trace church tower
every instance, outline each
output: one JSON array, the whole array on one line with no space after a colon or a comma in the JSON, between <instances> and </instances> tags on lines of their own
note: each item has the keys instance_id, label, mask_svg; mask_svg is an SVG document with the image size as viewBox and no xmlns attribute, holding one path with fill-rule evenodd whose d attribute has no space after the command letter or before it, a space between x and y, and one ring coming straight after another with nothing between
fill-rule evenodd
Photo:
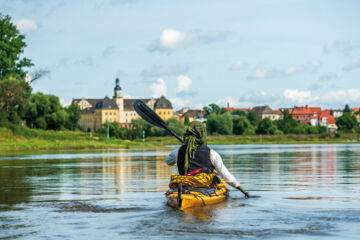
<instances>
[{"instance_id":1,"label":"church tower","mask_svg":"<svg viewBox=\"0 0 360 240\"><path fill-rule=\"evenodd\" d=\"M124 111L124 99L122 95L122 90L120 86L120 80L117 78L116 77L115 83L116 85L114 89L114 96L113 98L117 105L118 105L119 111L119 122L123 122L124 116L123 117Z\"/></svg>"}]
</instances>

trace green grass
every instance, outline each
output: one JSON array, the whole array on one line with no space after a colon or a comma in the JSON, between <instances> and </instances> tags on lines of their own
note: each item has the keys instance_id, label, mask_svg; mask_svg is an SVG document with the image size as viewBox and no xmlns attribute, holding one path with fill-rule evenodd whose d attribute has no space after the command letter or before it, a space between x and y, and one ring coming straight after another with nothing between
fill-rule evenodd
<instances>
[{"instance_id":1,"label":"green grass","mask_svg":"<svg viewBox=\"0 0 360 240\"><path fill-rule=\"evenodd\" d=\"M133 141L117 139L110 139L108 142L105 137L93 133L91 137L89 133L78 131L50 131L31 129L24 127L18 127L12 130L5 128L0 128L0 151L27 150L39 150L62 149L96 149L119 148L143 148L154 147L153 143L138 141Z\"/></svg>"},{"instance_id":2,"label":"green grass","mask_svg":"<svg viewBox=\"0 0 360 240\"><path fill-rule=\"evenodd\" d=\"M148 137L145 142L139 139L133 141L117 139L111 139L107 141L105 136L97 134L91 134L80 131L57 131L32 129L25 127L17 127L10 128L0 128L0 152L4 153L8 152L30 150L60 150L83 149L102 149L125 148L150 148L175 144L179 144L178 140L173 137ZM260 137L259 135L249 136L228 135L208 136L208 144L292 144L325 143L359 143L360 138L360 134L343 134L339 137L333 137L326 135L264 135Z\"/></svg>"}]
</instances>

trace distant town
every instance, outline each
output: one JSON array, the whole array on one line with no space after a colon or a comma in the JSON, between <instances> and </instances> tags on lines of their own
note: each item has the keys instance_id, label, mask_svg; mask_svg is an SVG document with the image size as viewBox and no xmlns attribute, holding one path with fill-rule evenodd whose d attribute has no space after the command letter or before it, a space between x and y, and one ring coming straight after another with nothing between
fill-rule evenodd
<instances>
[{"instance_id":1,"label":"distant town","mask_svg":"<svg viewBox=\"0 0 360 240\"><path fill-rule=\"evenodd\" d=\"M120 127L129 127L134 119L139 119L140 117L133 108L133 102L138 99L130 98L128 99L123 97L119 79L115 80L114 94L113 98L106 97L102 99L84 98L77 98L72 100L72 103L77 104L82 111L80 115L79 124L82 130L87 131L95 131L100 128L105 122L118 122ZM308 106L295 106L292 108L287 108L273 109L269 106L256 106L252 108L239 108L228 106L220 110L229 114L233 117L237 117L239 113L249 114L251 111L256 113L259 121L267 118L273 121L283 119L285 110L291 115L292 119L300 123L304 123L313 126L320 126L325 127L330 132L335 133L339 127L336 124L336 120L343 115L343 109L321 109L320 107ZM159 98L154 98L140 99L158 114L163 120L167 120L171 118L175 118L184 122L187 117L188 122L196 120L203 122L207 121L205 109L192 109L185 107L175 112L170 100L163 96ZM357 122L360 122L360 107L351 109L352 113L356 116Z\"/></svg>"}]
</instances>

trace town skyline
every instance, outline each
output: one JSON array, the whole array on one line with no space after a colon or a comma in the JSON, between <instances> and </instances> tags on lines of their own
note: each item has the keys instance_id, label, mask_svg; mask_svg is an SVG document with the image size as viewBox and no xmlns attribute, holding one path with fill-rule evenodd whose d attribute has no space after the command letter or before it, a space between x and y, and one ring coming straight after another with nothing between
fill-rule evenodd
<instances>
[{"instance_id":1,"label":"town skyline","mask_svg":"<svg viewBox=\"0 0 360 240\"><path fill-rule=\"evenodd\" d=\"M39 70L46 75L32 84L33 90L59 96L63 104L69 104L73 98L101 98L112 95L113 80L119 76L125 97L130 98L167 97L173 104L175 110L182 107L199 108L214 103L224 107L229 103L231 107L251 107L265 105L277 108L309 105L335 109L343 108L347 103L352 107L358 107L360 100L360 88L358 83L360 68L360 35L356 22L360 21L358 11L360 4L356 1L341 2L337 1L295 1L290 4L283 1L254 1L250 2L236 1L184 1L180 2L128 0L118 1L90 1L85 5L77 1L12 1L0 0L1 13L10 16L16 25L26 37L27 46L23 54L33 60L35 67L30 70L30 76Z\"/></svg>"}]
</instances>

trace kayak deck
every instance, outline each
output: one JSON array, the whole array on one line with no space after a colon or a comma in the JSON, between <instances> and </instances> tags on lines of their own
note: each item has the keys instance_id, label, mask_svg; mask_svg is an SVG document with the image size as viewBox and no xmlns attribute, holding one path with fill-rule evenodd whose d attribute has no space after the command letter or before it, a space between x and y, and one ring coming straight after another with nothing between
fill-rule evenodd
<instances>
[{"instance_id":1,"label":"kayak deck","mask_svg":"<svg viewBox=\"0 0 360 240\"><path fill-rule=\"evenodd\" d=\"M183 210L187 208L196 207L202 207L219 203L225 201L228 197L228 189L223 181L219 184L218 184L213 188L198 191L192 188L186 189L187 188L182 189L181 184L178 189L171 189L165 194L168 199L167 203L170 207L180 209L178 210Z\"/></svg>"}]
</instances>

